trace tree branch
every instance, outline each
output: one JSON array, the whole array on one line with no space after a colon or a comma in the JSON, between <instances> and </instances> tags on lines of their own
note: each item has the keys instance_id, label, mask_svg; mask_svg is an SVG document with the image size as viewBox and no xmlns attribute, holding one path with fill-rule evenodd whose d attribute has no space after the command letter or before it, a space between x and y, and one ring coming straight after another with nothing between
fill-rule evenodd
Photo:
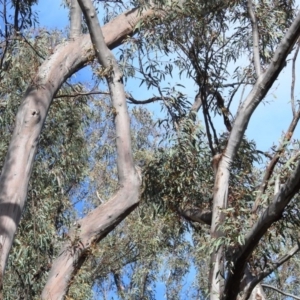
<instances>
[{"instance_id":1,"label":"tree branch","mask_svg":"<svg viewBox=\"0 0 300 300\"><path fill-rule=\"evenodd\" d=\"M230 167L237 152L250 119L255 109L265 96L281 71L285 63L286 58L292 49L298 38L300 33L300 14L299 12L294 21L282 39L276 50L269 66L265 73L259 77L247 98L241 105L238 112L231 132L229 138L228 143L221 160L219 164L218 170L215 181L215 189L213 203L213 214L211 230L211 237L218 238L222 236L222 232L217 229L223 223L224 217L222 209L227 209L228 191L230 172ZM234 265L233 274L230 273L226 286L224 300L235 299L239 291L239 287L236 283L240 281L244 268L245 263L253 248L249 247L249 251L244 251ZM211 294L215 293L219 294L220 280L219 272L221 265L212 260L211 264L213 269L213 275L214 281L212 284ZM218 257L222 257L222 246L218 251ZM255 236L259 239L253 245L258 243L258 241L262 235L258 234ZM288 203L290 200L289 198L284 204ZM276 215L274 221L280 216ZM267 225L270 226L273 220Z\"/></svg>"},{"instance_id":2,"label":"tree branch","mask_svg":"<svg viewBox=\"0 0 300 300\"><path fill-rule=\"evenodd\" d=\"M54 53L41 65L32 85L28 87L20 106L16 118L16 122L0 177L0 279L3 278L6 263L16 229L19 222L26 198L28 185L40 134L48 111L54 95L65 81L73 74L88 63L94 59L93 48L89 35L84 35L71 41L67 41L56 47ZM141 20L156 13L151 9L144 10L138 9L133 9L120 15L116 18L103 26L103 32L107 45L112 48L116 47L130 35L134 34L136 24ZM116 205L114 211L108 210L100 210L100 217L97 221L106 220L116 211L120 214L118 201L113 198L111 203ZM103 236L117 224L112 222L109 224L98 228ZM122 199L126 199L126 192L122 195L117 195ZM107 215L101 215L101 211L105 212ZM68 256L69 251L62 253ZM88 234L87 228L85 233ZM93 232L89 233L93 236Z\"/></svg>"},{"instance_id":3,"label":"tree branch","mask_svg":"<svg viewBox=\"0 0 300 300\"><path fill-rule=\"evenodd\" d=\"M82 26L81 21L81 10L77 0L71 0L70 9L70 39L73 39L81 35L81 27Z\"/></svg>"},{"instance_id":4,"label":"tree branch","mask_svg":"<svg viewBox=\"0 0 300 300\"><path fill-rule=\"evenodd\" d=\"M114 109L116 133L117 137L116 143L117 151L117 162L119 181L121 185L126 181L128 176L136 173L133 158L131 142L130 125L130 120L126 103L126 96L123 83L123 75L118 66L118 63L114 56L107 46L98 20L96 11L91 0L77 0L80 6L86 20L94 47L95 53L99 63L106 69L106 77L110 92L112 104Z\"/></svg>"},{"instance_id":5,"label":"tree branch","mask_svg":"<svg viewBox=\"0 0 300 300\"><path fill-rule=\"evenodd\" d=\"M16 33L18 33L19 29L18 20L19 12L20 0L17 0L15 3L15 7L14 22L14 28Z\"/></svg>"},{"instance_id":6,"label":"tree branch","mask_svg":"<svg viewBox=\"0 0 300 300\"><path fill-rule=\"evenodd\" d=\"M199 91L195 97L195 100L191 108L191 112L197 113L201 107L202 105L201 91L200 93Z\"/></svg>"},{"instance_id":7,"label":"tree branch","mask_svg":"<svg viewBox=\"0 0 300 300\"><path fill-rule=\"evenodd\" d=\"M295 101L294 97L295 87L295 76L296 78L295 72L296 66L296 62L300 47L300 41L298 41L297 47L294 55L292 61L292 75L291 92L291 103L293 115L295 118L296 112Z\"/></svg>"},{"instance_id":8,"label":"tree branch","mask_svg":"<svg viewBox=\"0 0 300 300\"><path fill-rule=\"evenodd\" d=\"M179 209L179 212L181 216L182 216L189 221L205 224L210 226L211 225L212 213L211 211L198 209L199 208L194 208L192 209Z\"/></svg>"},{"instance_id":9,"label":"tree branch","mask_svg":"<svg viewBox=\"0 0 300 300\"><path fill-rule=\"evenodd\" d=\"M54 262L46 284L42 294L42 299L62 299L67 292L71 280L84 262L90 247L102 239L130 213L138 205L139 199L141 180L134 164L131 144L130 121L126 103L126 97L122 79L123 75L114 56L107 46L100 26L94 6L90 0L78 0L88 26L96 56L99 62L105 69L105 75L109 87L112 104L114 112L114 119L116 131L117 165L119 184L119 189L109 201L99 206L89 214L78 222L77 228L70 231L70 241L66 242L57 258Z\"/></svg>"},{"instance_id":10,"label":"tree branch","mask_svg":"<svg viewBox=\"0 0 300 300\"><path fill-rule=\"evenodd\" d=\"M147 104L152 103L158 101L171 101L174 100L170 97L165 97L157 96L144 100L137 100L130 95L128 94L126 94L126 97L130 103L137 104Z\"/></svg>"},{"instance_id":11,"label":"tree branch","mask_svg":"<svg viewBox=\"0 0 300 300\"><path fill-rule=\"evenodd\" d=\"M110 93L108 92L94 91L91 91L87 92L79 92L75 94L57 94L54 98L54 99L65 98L73 98L82 96L97 95L110 95Z\"/></svg>"},{"instance_id":12,"label":"tree branch","mask_svg":"<svg viewBox=\"0 0 300 300\"><path fill-rule=\"evenodd\" d=\"M124 295L125 289L125 288L122 283L122 281L120 277L120 274L117 272L113 271L113 275L115 284L117 288L118 294L121 299L125 299Z\"/></svg>"},{"instance_id":13,"label":"tree branch","mask_svg":"<svg viewBox=\"0 0 300 300\"><path fill-rule=\"evenodd\" d=\"M286 147L286 143L290 141L298 123L300 116L300 108L296 114L295 114L283 139L272 158L267 167L261 184L257 192L257 194L255 202L252 209L252 212L256 212L259 205L261 201L261 198L266 189L268 185L268 181L272 175L273 171L281 156L284 152Z\"/></svg>"},{"instance_id":14,"label":"tree branch","mask_svg":"<svg viewBox=\"0 0 300 300\"><path fill-rule=\"evenodd\" d=\"M299 190L300 186L300 161L295 170L288 180L280 190L274 197L272 202L252 227L250 231L245 238L245 244L242 246L233 259L233 267L228 278L226 285L225 295L224 299L228 300L231 299L235 299L235 298L239 292L239 287L236 286L236 283L240 281L243 270L245 266L247 260L250 255L259 242L261 238L267 231L272 224L280 219L285 208ZM296 247L291 250L296 251Z\"/></svg>"},{"instance_id":15,"label":"tree branch","mask_svg":"<svg viewBox=\"0 0 300 300\"><path fill-rule=\"evenodd\" d=\"M258 26L255 14L253 9L253 5L252 0L247 0L247 6L248 12L250 19L252 28L253 46L253 56L255 69L257 77L259 77L261 73L260 57L259 48L259 39Z\"/></svg>"},{"instance_id":16,"label":"tree branch","mask_svg":"<svg viewBox=\"0 0 300 300\"><path fill-rule=\"evenodd\" d=\"M262 287L266 288L271 289L285 296L293 298L297 300L300 300L300 297L294 295L283 291L278 289L278 288L275 287L267 284L262 284Z\"/></svg>"},{"instance_id":17,"label":"tree branch","mask_svg":"<svg viewBox=\"0 0 300 300\"><path fill-rule=\"evenodd\" d=\"M283 256L276 261L277 262L272 263L272 266L268 268L267 269L256 276L248 283L244 290L244 294L241 300L247 300L251 294L252 291L255 286L262 280L268 276L284 263L287 261L296 254L299 250L299 245L296 245L289 251Z\"/></svg>"},{"instance_id":18,"label":"tree branch","mask_svg":"<svg viewBox=\"0 0 300 300\"><path fill-rule=\"evenodd\" d=\"M170 97L163 97L155 96L151 98L144 100L137 100L130 95L131 94L126 93L125 95L128 100L129 103L140 105L138 104L147 104L152 103L158 101L172 101L172 98ZM57 98L76 97L80 96L99 95L110 95L110 92L95 91L92 91L88 92L79 92L75 94L59 94L54 97L54 98L58 99Z\"/></svg>"}]
</instances>

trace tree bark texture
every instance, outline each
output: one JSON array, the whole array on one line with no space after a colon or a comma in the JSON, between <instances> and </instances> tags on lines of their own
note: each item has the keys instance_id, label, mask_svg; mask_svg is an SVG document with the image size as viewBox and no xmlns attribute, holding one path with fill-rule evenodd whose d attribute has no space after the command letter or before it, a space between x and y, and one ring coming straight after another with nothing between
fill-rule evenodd
<instances>
[{"instance_id":1,"label":"tree bark texture","mask_svg":"<svg viewBox=\"0 0 300 300\"><path fill-rule=\"evenodd\" d=\"M265 96L276 79L283 67L286 59L300 35L300 12L285 35L274 54L273 58L266 72L260 75L256 83L244 102L242 104L239 109L225 150L220 161L215 180L211 234L212 238L219 238L223 235L219 228L224 220L224 216L221 210L227 208L227 204L228 188L230 172L230 167L237 152L253 112ZM246 261L254 248L250 252L247 251L247 255L243 257L243 261L240 260L237 268L233 268L233 273L231 273L225 287L224 299L236 299L239 289L239 280L241 280ZM213 273L211 288L211 300L219 299L219 295L223 294L222 291L222 281L219 272L221 266L218 260L222 255L223 247L220 247L213 256L211 263ZM255 241L256 246L262 235ZM264 224L259 225L265 228ZM272 222L277 221L274 218Z\"/></svg>"},{"instance_id":2,"label":"tree bark texture","mask_svg":"<svg viewBox=\"0 0 300 300\"><path fill-rule=\"evenodd\" d=\"M29 180L37 147L39 137L50 105L54 96L64 82L73 74L95 58L93 48L89 35L84 35L73 39L75 40L65 42L55 48L54 54L47 59L40 67L33 84L30 85L25 94L16 117L16 123L4 164L0 178L0 235L1 253L0 258L1 270L1 277L3 276L7 259L26 199ZM105 25L102 29L106 44L111 48L113 48L121 44L124 39L133 34L137 23L142 19L154 13L154 11L150 9L141 12L136 8L119 16L115 19ZM114 213L108 213L109 209L103 211L107 212L106 218L115 216ZM102 209L97 209L89 218L96 218L95 213ZM117 204L115 210L121 209ZM88 236L92 233L86 233Z\"/></svg>"},{"instance_id":3,"label":"tree bark texture","mask_svg":"<svg viewBox=\"0 0 300 300\"><path fill-rule=\"evenodd\" d=\"M80 8L77 0L71 0L70 7L70 39L73 39L81 35L81 27L82 26L81 19L81 10Z\"/></svg>"},{"instance_id":4,"label":"tree bark texture","mask_svg":"<svg viewBox=\"0 0 300 300\"><path fill-rule=\"evenodd\" d=\"M125 91L123 86L122 75L119 69L118 64L113 55L105 43L101 28L99 24L96 12L92 3L90 0L78 0L78 1L86 20L94 47L96 56L99 62L107 71L106 77L111 95L111 99L114 110L115 118L117 157L117 164L119 183L120 187L117 193L106 203L94 210L86 217L81 220L78 224L78 230L73 231L71 239L66 242L59 256L54 262L45 287L42 294L42 299L63 299L68 289L71 279L74 274L80 267L86 256L86 253L90 246L99 241L121 221L135 208L139 201L139 190L141 182L134 166L131 143L130 126L130 120L127 108Z\"/></svg>"}]
</instances>

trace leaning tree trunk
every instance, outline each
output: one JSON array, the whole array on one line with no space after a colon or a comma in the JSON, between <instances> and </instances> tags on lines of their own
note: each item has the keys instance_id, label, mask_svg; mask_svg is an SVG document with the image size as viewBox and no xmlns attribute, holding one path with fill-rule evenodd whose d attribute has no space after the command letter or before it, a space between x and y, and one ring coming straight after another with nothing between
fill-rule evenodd
<instances>
[{"instance_id":1,"label":"leaning tree trunk","mask_svg":"<svg viewBox=\"0 0 300 300\"><path fill-rule=\"evenodd\" d=\"M227 201L230 172L230 167L237 152L251 117L255 109L263 99L269 90L284 66L286 59L300 35L300 13L299 13L281 41L275 52L272 60L266 72L259 76L256 83L244 102L240 106L225 150L220 161L216 176L214 191L211 234L213 238L222 238L222 230L219 229L223 222L224 217L222 210L227 209ZM277 213L272 220L268 219L266 223L257 224L257 232L249 240L249 245L243 246L243 250L239 250L234 256L231 267L231 271L226 279L225 286L223 286L223 278L221 273L224 262L224 248L221 246L213 253L211 261L211 270L212 278L210 296L210 300L224 299L228 300L235 299L240 291L240 284L248 257L249 257L267 228L276 221ZM266 220L271 212L267 210L272 209L271 205L265 212ZM287 186L288 191L295 192L295 187ZM292 181L293 185L296 182Z\"/></svg>"},{"instance_id":2,"label":"leaning tree trunk","mask_svg":"<svg viewBox=\"0 0 300 300\"><path fill-rule=\"evenodd\" d=\"M39 137L50 105L54 96L64 82L74 73L83 67L90 61L94 59L93 47L89 35L83 35L71 41L65 42L55 48L54 54L45 61L40 67L33 84L28 87L17 114L15 127L5 160L0 178L0 262L1 266L0 271L0 279L2 279L15 232L18 225L25 202L27 194L28 184L30 177ZM107 24L102 28L106 44L111 48L118 46L129 35L133 34L137 23L142 19L154 13L154 10L149 9L142 12L137 9L134 9L119 16ZM115 214L110 214L103 208L103 212L107 213L106 218L115 218ZM98 209L100 214L102 209Z\"/></svg>"},{"instance_id":3,"label":"leaning tree trunk","mask_svg":"<svg viewBox=\"0 0 300 300\"><path fill-rule=\"evenodd\" d=\"M90 246L99 241L121 221L135 208L139 201L139 190L141 182L140 174L137 173L134 164L132 151L130 129L130 120L127 108L125 92L123 84L122 75L115 58L105 43L101 28L98 21L96 12L91 1L82 1L78 1L86 19L95 51L96 56L100 64L107 70L106 77L110 92L112 104L114 111L114 120L116 131L117 165L119 182L120 189L104 204L95 209L78 223L78 231L73 231L69 241L66 242L62 249L60 254L53 264L45 287L42 294L42 299L63 299L68 289L72 277L82 264L86 256L86 253Z\"/></svg>"}]
</instances>

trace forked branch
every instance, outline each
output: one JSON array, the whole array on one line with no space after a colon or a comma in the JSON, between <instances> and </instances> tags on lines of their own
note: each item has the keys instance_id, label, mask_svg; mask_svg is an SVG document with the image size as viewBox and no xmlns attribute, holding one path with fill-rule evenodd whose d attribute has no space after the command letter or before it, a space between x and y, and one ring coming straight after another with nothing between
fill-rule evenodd
<instances>
[{"instance_id":1,"label":"forked branch","mask_svg":"<svg viewBox=\"0 0 300 300\"><path fill-rule=\"evenodd\" d=\"M259 76L254 86L245 101L241 104L231 132L229 138L227 146L221 159L215 181L215 190L213 202L213 214L211 232L212 238L219 238L223 234L218 231L218 227L223 223L224 217L221 210L227 208L228 191L230 172L230 167L237 152L253 112L265 96L277 78L282 69L285 64L286 59L300 35L300 12L295 19L278 46L271 61L271 62L263 76ZM259 220L259 223L254 226L253 231L250 235L246 237L246 243L233 262L233 266L232 273L229 274L225 288L223 300L235 299L239 292L239 286L235 283L240 282L247 259L263 235L272 223L279 219L284 208L299 189L294 179L300 179L300 166L298 169L299 173L295 173L286 184L285 188L276 198ZM221 263L214 259L217 257L222 257L222 249L220 248L213 258L211 262L214 281L212 284L211 294L215 291L219 294L221 280L218 275L221 267ZM253 237L253 240L248 239ZM266 221L266 223L261 222Z\"/></svg>"},{"instance_id":2,"label":"forked branch","mask_svg":"<svg viewBox=\"0 0 300 300\"><path fill-rule=\"evenodd\" d=\"M274 197L272 202L255 223L245 238L245 244L240 249L233 260L233 266L232 271L228 277L225 291L226 295L224 299L228 300L236 297L239 292L239 288L235 283L240 281L247 260L257 245L264 234L265 234L272 224L280 219L285 208L299 190L300 188L300 161L295 170L280 190ZM288 257L291 257L298 249L297 247L292 249ZM285 259L283 257L279 263L282 261Z\"/></svg>"},{"instance_id":3,"label":"forked branch","mask_svg":"<svg viewBox=\"0 0 300 300\"><path fill-rule=\"evenodd\" d=\"M292 137L298 123L300 116L300 110L298 110L294 116L292 122L291 122L287 131L283 139L272 158L267 167L261 184L258 190L255 202L252 209L252 212L256 212L261 202L261 198L266 189L268 185L268 182L272 175L275 167L279 160L282 154L284 153L286 144L290 141Z\"/></svg>"},{"instance_id":4,"label":"forked branch","mask_svg":"<svg viewBox=\"0 0 300 300\"><path fill-rule=\"evenodd\" d=\"M296 254L299 250L299 245L296 245L289 251L283 256L281 257L268 268L253 278L250 283L246 286L244 290L244 294L241 300L247 300L250 296L253 289L259 282L268 276L281 266L281 265L287 261ZM264 286L263 283L262 286Z\"/></svg>"},{"instance_id":5,"label":"forked branch","mask_svg":"<svg viewBox=\"0 0 300 300\"><path fill-rule=\"evenodd\" d=\"M78 222L78 223L69 234L70 240L66 242L57 258L54 262L45 287L42 294L42 299L62 299L66 294L72 278L79 269L87 256L87 252L92 245L100 241L136 207L139 201L139 191L141 183L141 178L136 169L134 164L131 144L130 123L122 77L123 77L115 58L105 43L104 38L97 16L94 6L90 0L79 0L78 2L85 17L90 33L96 56L99 62L105 69L105 75L109 87L112 104L114 112L114 119L116 132L117 164L119 183L119 189L107 202L99 206Z\"/></svg>"}]
</instances>

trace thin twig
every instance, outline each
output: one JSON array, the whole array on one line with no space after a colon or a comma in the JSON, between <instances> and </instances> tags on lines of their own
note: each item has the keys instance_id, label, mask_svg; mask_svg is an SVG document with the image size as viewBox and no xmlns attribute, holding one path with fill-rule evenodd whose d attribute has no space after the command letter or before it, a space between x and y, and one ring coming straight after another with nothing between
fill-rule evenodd
<instances>
[{"instance_id":1,"label":"thin twig","mask_svg":"<svg viewBox=\"0 0 300 300\"><path fill-rule=\"evenodd\" d=\"M212 155L212 156L216 155L216 151L214 148L212 140L212 136L210 130L210 126L208 116L208 110L206 98L206 95L203 95L203 88L201 88L201 94L203 106L203 113L205 124L208 141L209 145Z\"/></svg>"},{"instance_id":2,"label":"thin twig","mask_svg":"<svg viewBox=\"0 0 300 300\"><path fill-rule=\"evenodd\" d=\"M32 47L32 44L28 41L24 35L22 35L22 37L24 40L31 48L36 54L38 56L42 59L45 60L46 58L35 49L33 45Z\"/></svg>"},{"instance_id":3,"label":"thin twig","mask_svg":"<svg viewBox=\"0 0 300 300\"><path fill-rule=\"evenodd\" d=\"M147 104L152 103L158 101L170 101L174 100L170 97L166 97L164 96L162 97L156 96L143 100L137 100L133 97L130 95L126 93L126 97L128 100L128 102L135 104ZM89 92L85 92L81 93L79 92L75 94L61 94L57 95L54 97L55 99L62 98L74 98L80 96L99 95L110 95L110 93L109 92L97 91L91 91Z\"/></svg>"}]
</instances>

